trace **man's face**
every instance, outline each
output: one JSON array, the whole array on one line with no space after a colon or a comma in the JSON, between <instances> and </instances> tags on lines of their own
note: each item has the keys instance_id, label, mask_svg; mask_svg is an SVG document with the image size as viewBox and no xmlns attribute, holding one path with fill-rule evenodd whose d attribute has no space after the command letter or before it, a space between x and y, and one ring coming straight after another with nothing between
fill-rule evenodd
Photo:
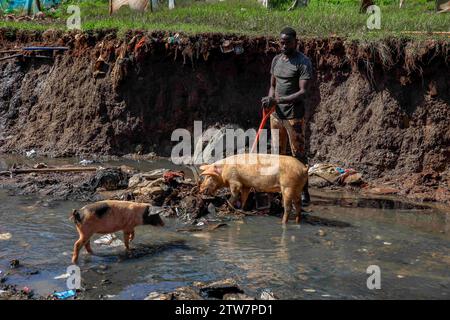
<instances>
[{"instance_id":1,"label":"man's face","mask_svg":"<svg viewBox=\"0 0 450 320\"><path fill-rule=\"evenodd\" d=\"M296 47L296 39L293 37L285 34L281 34L280 40L281 50L283 54L288 55L292 54L295 51Z\"/></svg>"}]
</instances>

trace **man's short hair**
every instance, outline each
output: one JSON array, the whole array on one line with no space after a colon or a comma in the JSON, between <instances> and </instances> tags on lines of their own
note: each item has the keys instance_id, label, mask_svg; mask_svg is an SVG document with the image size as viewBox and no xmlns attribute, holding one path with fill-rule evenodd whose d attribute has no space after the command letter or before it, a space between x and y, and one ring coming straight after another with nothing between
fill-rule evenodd
<instances>
[{"instance_id":1,"label":"man's short hair","mask_svg":"<svg viewBox=\"0 0 450 320\"><path fill-rule=\"evenodd\" d=\"M285 27L280 33L280 34L284 34L295 39L296 39L296 32L293 28L289 27Z\"/></svg>"}]
</instances>

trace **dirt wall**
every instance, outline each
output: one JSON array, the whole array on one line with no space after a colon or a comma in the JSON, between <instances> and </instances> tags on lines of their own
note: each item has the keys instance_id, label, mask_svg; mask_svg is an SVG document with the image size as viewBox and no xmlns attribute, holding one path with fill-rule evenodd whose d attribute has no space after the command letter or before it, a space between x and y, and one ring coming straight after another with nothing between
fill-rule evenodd
<instances>
[{"instance_id":1,"label":"dirt wall","mask_svg":"<svg viewBox=\"0 0 450 320\"><path fill-rule=\"evenodd\" d=\"M270 63L278 48L275 39L255 38L209 34L187 37L134 31L122 36L107 30L94 33L28 32L0 30L0 50L29 45L62 45L70 47L69 51L56 55L54 61L30 58L0 62L0 152L22 152L32 149L53 156L64 156L86 154L125 154L137 151L170 155L172 131L178 127L192 130L194 120L202 120L205 127L215 124L235 123L245 129L258 126L260 119L260 99L268 92ZM450 106L449 47L446 41L389 40L373 43L330 39L308 39L300 41L299 49L312 58L316 78L310 84L307 97L308 153L312 163L333 162L362 171L366 177L383 184L399 186L407 193L423 194L422 199L439 200L449 197L450 161Z\"/></svg>"}]
</instances>

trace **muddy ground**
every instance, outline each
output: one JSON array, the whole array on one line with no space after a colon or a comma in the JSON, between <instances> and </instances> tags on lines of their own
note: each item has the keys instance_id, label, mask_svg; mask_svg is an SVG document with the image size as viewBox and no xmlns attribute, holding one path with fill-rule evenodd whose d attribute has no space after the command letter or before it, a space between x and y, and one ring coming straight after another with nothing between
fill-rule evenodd
<instances>
[{"instance_id":1,"label":"muddy ground","mask_svg":"<svg viewBox=\"0 0 450 320\"><path fill-rule=\"evenodd\" d=\"M53 60L29 59L0 61L0 152L23 154L27 150L36 149L40 154L58 157L76 155L145 153L154 152L162 156L169 156L173 144L170 140L172 131L177 128L192 130L194 120L202 120L204 128L216 124L236 124L244 129L257 127L260 121L260 98L268 92L270 62L279 49L275 39L238 37L233 35L205 34L190 37L132 31L122 37L109 30L87 33L37 32L0 30L0 49L5 50L30 45L67 45L71 50L58 53ZM364 43L331 38L327 39L303 39L299 48L312 59L315 73L307 98L307 133L310 164L328 162L355 169L363 173L366 181L380 193L391 192L417 200L449 202L450 158L450 104L449 51L448 42L426 41L420 42L396 39L373 43Z\"/></svg>"}]
</instances>

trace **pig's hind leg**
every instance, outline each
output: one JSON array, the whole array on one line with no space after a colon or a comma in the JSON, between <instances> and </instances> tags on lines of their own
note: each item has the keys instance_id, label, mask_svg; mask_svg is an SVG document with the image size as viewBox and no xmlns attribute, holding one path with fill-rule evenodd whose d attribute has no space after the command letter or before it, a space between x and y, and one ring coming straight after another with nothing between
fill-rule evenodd
<instances>
[{"instance_id":1,"label":"pig's hind leg","mask_svg":"<svg viewBox=\"0 0 450 320\"><path fill-rule=\"evenodd\" d=\"M294 203L296 214L296 223L299 224L300 224L301 218L301 204L302 206L301 196L296 196L295 200L294 198Z\"/></svg>"},{"instance_id":2,"label":"pig's hind leg","mask_svg":"<svg viewBox=\"0 0 450 320\"><path fill-rule=\"evenodd\" d=\"M243 187L241 191L241 195L240 199L241 203L241 208L243 211L248 198L250 192L250 188Z\"/></svg>"},{"instance_id":3,"label":"pig's hind leg","mask_svg":"<svg viewBox=\"0 0 450 320\"><path fill-rule=\"evenodd\" d=\"M124 244L127 251L131 250L130 249L129 244L134 238L134 230L128 231L130 230L126 231L124 230L123 232Z\"/></svg>"},{"instance_id":4,"label":"pig's hind leg","mask_svg":"<svg viewBox=\"0 0 450 320\"><path fill-rule=\"evenodd\" d=\"M282 188L282 193L284 212L282 222L283 224L287 224L289 219L289 214L290 214L292 210L293 200L294 200L296 196L294 190L291 188Z\"/></svg>"},{"instance_id":5,"label":"pig's hind leg","mask_svg":"<svg viewBox=\"0 0 450 320\"><path fill-rule=\"evenodd\" d=\"M90 240L91 239L87 240L86 244L85 245L86 250L89 254L93 254L93 251L91 247Z\"/></svg>"}]
</instances>

